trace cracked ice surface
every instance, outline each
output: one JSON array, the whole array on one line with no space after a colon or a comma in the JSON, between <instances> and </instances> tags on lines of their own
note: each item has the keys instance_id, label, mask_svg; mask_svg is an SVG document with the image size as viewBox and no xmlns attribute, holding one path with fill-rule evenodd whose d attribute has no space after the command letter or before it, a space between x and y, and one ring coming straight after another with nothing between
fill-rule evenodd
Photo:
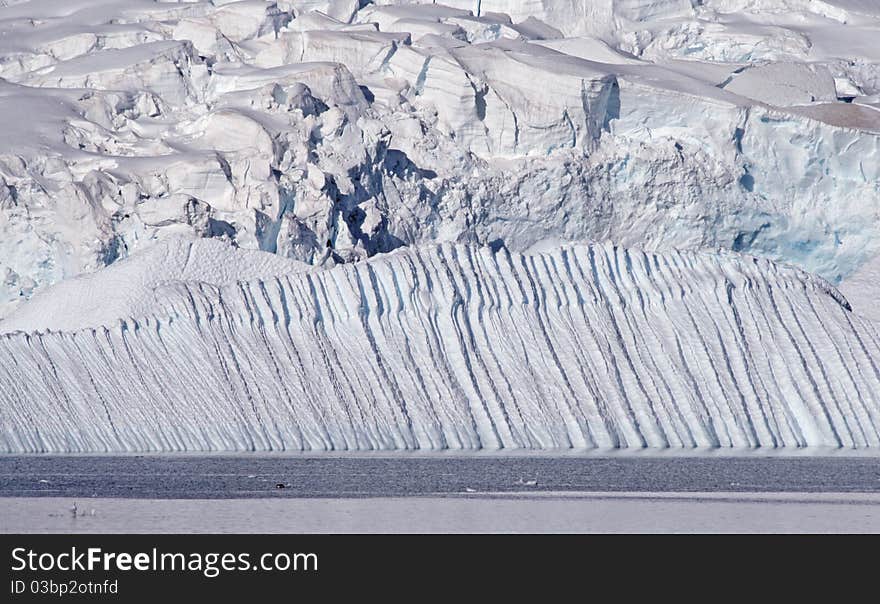
<instances>
[{"instance_id":1,"label":"cracked ice surface","mask_svg":"<svg viewBox=\"0 0 880 604\"><path fill-rule=\"evenodd\" d=\"M606 240L651 249L723 247L790 262L837 283L879 252L880 67L880 10L869 1L743 0L604 0L588 3L571 0L448 0L445 5L424 2L218 1L164 2L145 0L4 1L0 12L0 318L47 285L96 269L171 236L218 237L308 263L349 262L402 246L444 241L480 244L502 243L515 252L549 241Z\"/></svg>"},{"instance_id":2,"label":"cracked ice surface","mask_svg":"<svg viewBox=\"0 0 880 604\"><path fill-rule=\"evenodd\" d=\"M880 442L876 269L880 240L880 9L870 0L447 0L445 5L416 1L0 0L0 451L257 450L628 447L876 447Z\"/></svg>"}]
</instances>

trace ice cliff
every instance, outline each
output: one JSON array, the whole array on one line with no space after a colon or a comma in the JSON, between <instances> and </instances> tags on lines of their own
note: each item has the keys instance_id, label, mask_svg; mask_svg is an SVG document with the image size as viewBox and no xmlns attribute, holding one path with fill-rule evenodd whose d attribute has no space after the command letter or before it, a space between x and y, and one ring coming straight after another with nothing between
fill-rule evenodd
<instances>
[{"instance_id":1,"label":"ice cliff","mask_svg":"<svg viewBox=\"0 0 880 604\"><path fill-rule=\"evenodd\" d=\"M876 301L880 292L880 7L867 0L413 0L0 0L0 452L671 447L874 447L880 445L880 361Z\"/></svg>"},{"instance_id":2,"label":"ice cliff","mask_svg":"<svg viewBox=\"0 0 880 604\"><path fill-rule=\"evenodd\" d=\"M0 450L15 452L70 451L248 451L309 450L774 447L874 447L880 445L880 336L876 324L853 317L844 298L826 282L795 269L736 254L675 253L653 254L606 245L571 245L549 252L526 255L453 244L401 250L360 263L310 272L290 271L255 280L221 284L174 279L136 316L121 316L103 326L64 331L13 332L0 336ZM100 292L140 274L138 263L128 262L91 280L77 279L70 285L87 291L60 290L41 299L42 311L69 304L74 314Z\"/></svg>"}]
</instances>

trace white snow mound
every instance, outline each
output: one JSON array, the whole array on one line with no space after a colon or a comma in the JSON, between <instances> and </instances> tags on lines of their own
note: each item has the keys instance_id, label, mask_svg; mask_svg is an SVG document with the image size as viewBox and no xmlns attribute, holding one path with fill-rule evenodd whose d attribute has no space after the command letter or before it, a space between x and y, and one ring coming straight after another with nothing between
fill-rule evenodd
<instances>
[{"instance_id":1,"label":"white snow mound","mask_svg":"<svg viewBox=\"0 0 880 604\"><path fill-rule=\"evenodd\" d=\"M294 273L310 269L308 265L260 251L235 249L224 241L205 239L173 239L147 248L144 252L118 262L96 273L86 274L60 283L40 293L0 323L0 334L16 331L71 331L103 326L119 319L149 315L166 293L166 289L178 283L225 285L241 281L272 278L277 275Z\"/></svg>"}]
</instances>

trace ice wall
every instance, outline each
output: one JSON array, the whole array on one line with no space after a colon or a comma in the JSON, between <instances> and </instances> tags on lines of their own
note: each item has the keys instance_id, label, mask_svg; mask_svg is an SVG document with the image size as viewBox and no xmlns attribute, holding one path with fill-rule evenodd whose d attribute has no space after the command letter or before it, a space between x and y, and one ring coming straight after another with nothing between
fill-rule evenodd
<instances>
[{"instance_id":1,"label":"ice wall","mask_svg":"<svg viewBox=\"0 0 880 604\"><path fill-rule=\"evenodd\" d=\"M171 282L148 316L108 319L105 327L68 332L13 333L0 336L0 451L16 452L485 449L764 447L875 447L880 445L880 337L876 325L854 318L841 295L828 284L795 269L736 254L669 253L662 256L608 245L573 245L531 256L452 245L402 251L354 265L220 286L188 281Z\"/></svg>"}]
</instances>

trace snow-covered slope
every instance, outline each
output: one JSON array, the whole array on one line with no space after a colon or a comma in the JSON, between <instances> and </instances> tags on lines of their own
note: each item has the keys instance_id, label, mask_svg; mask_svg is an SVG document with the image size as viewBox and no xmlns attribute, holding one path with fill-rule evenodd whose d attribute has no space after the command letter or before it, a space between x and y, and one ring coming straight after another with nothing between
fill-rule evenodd
<instances>
[{"instance_id":1,"label":"snow-covered slope","mask_svg":"<svg viewBox=\"0 0 880 604\"><path fill-rule=\"evenodd\" d=\"M181 234L228 238L243 246L314 264L324 261L328 244L336 261L354 261L403 246L446 241L484 245L500 241L515 251L548 241L608 240L649 249L724 247L789 262L838 282L880 252L880 44L880 13L873 2L854 0L538 0L354 1L287 1L6 0L0 12L0 319L45 286L108 265L142 248Z\"/></svg>"},{"instance_id":2,"label":"snow-covered slope","mask_svg":"<svg viewBox=\"0 0 880 604\"><path fill-rule=\"evenodd\" d=\"M840 284L839 289L853 305L857 313L880 324L880 306L878 302L880 298L880 255L864 265L854 274Z\"/></svg>"},{"instance_id":3,"label":"snow-covered slope","mask_svg":"<svg viewBox=\"0 0 880 604\"><path fill-rule=\"evenodd\" d=\"M47 330L56 331L70 331L99 327L126 317L148 316L167 293L166 289L184 283L213 285L217 286L257 279L268 279L278 275L306 271L310 266L272 254L257 251L232 249L225 242L209 239L170 239L149 248L142 253L120 261L97 273L86 274L60 283L48 290L40 293L0 323L0 334L14 331L31 332Z\"/></svg>"},{"instance_id":4,"label":"snow-covered slope","mask_svg":"<svg viewBox=\"0 0 880 604\"><path fill-rule=\"evenodd\" d=\"M852 316L840 294L825 282L795 269L736 254L673 253L657 255L606 245L574 245L531 256L450 244L395 252L363 263L219 286L184 282L170 285L148 314L74 332L16 333L0 336L0 451L82 451L321 450L646 447L871 447L880 445L880 334L875 326ZM58 289L53 303L63 305L72 292ZM99 277L81 287L104 287ZM136 264L126 266L137 280Z\"/></svg>"},{"instance_id":5,"label":"snow-covered slope","mask_svg":"<svg viewBox=\"0 0 880 604\"><path fill-rule=\"evenodd\" d=\"M0 0L0 451L255 450L620 447L880 446L880 339L876 315L880 229L880 7L866 0L376 0Z\"/></svg>"}]
</instances>

